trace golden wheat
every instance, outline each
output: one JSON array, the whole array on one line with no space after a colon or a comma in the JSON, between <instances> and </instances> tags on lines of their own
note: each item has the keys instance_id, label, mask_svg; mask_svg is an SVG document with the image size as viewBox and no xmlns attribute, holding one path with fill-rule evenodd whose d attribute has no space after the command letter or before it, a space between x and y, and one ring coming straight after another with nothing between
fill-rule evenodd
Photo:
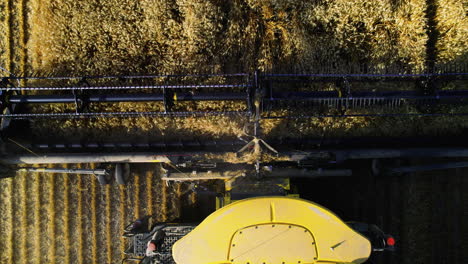
<instances>
[{"instance_id":1,"label":"golden wheat","mask_svg":"<svg viewBox=\"0 0 468 264\"><path fill-rule=\"evenodd\" d=\"M140 175L138 174L134 174L133 179L134 177L134 184L133 182L134 188L134 203L133 201L134 209L134 218L136 219L140 218L140 205Z\"/></svg>"},{"instance_id":2,"label":"golden wheat","mask_svg":"<svg viewBox=\"0 0 468 264\"><path fill-rule=\"evenodd\" d=\"M9 0L2 0L0 7L0 14L2 14L0 17L0 67L10 71L10 44L9 42L10 38L9 15L10 17L9 10ZM1 71L3 76L5 74L2 69Z\"/></svg>"},{"instance_id":3,"label":"golden wheat","mask_svg":"<svg viewBox=\"0 0 468 264\"><path fill-rule=\"evenodd\" d=\"M24 64L23 57L25 57L23 42L24 33L22 35L23 29L23 24L24 20L23 11L22 1L9 1L8 10L9 10L8 19L9 33L9 37L10 47L9 45L10 53L10 61L9 70L14 73L23 73L24 68Z\"/></svg>"},{"instance_id":4,"label":"golden wheat","mask_svg":"<svg viewBox=\"0 0 468 264\"><path fill-rule=\"evenodd\" d=\"M238 63L242 71L294 66L295 70L308 71L334 64L339 65L348 63L363 62L372 65L378 69L393 65L403 65L410 70L420 71L424 68L426 56L426 14L427 5L425 0L398 1L363 0L353 1L242 1L218 2L190 1L142 1L138 2L110 0L97 5L87 2L76 3L70 0L65 0L32 7L34 14L31 18L35 26L30 39L34 67L40 70L80 74L107 73L204 72L218 69L223 71ZM148 140L167 140L183 138L216 138L235 137L244 134L245 119L236 120L216 117L179 119L175 118L152 118L140 117L119 119L35 121L34 132L45 138L53 134L60 139L83 138L123 140L134 138ZM448 61L456 58L466 45L466 21L461 0L451 0L449 4L438 5L438 18L440 31L450 31L441 35L438 49L452 55L441 54L441 60ZM94 110L115 111L119 109L136 111L161 110L162 103L144 103L140 104L118 103L90 107ZM185 108L194 110L200 107L219 109L244 109L246 104L234 104L203 102L198 104L182 103ZM36 106L44 111L73 110L71 105ZM326 123L314 122L317 130L334 129ZM357 127L349 129L357 131L363 125L356 121L349 123ZM347 67L336 66L332 71L348 71ZM275 131L283 134L285 125L280 125ZM271 125L264 121L266 128L272 130Z\"/></svg>"},{"instance_id":5,"label":"golden wheat","mask_svg":"<svg viewBox=\"0 0 468 264\"><path fill-rule=\"evenodd\" d=\"M161 192L161 199L159 205L160 206L159 210L160 214L161 214L159 218L161 222L166 222L168 219L167 214L168 216L167 203L168 205L167 194L167 186L165 182L164 181L161 185L160 194Z\"/></svg>"},{"instance_id":6,"label":"golden wheat","mask_svg":"<svg viewBox=\"0 0 468 264\"><path fill-rule=\"evenodd\" d=\"M3 1L0 5L0 66L16 73L28 71L69 75L95 74L181 73L277 70L313 71L323 67L332 72L347 72L346 63L366 63L378 69L394 65L403 65L413 71L422 71L425 65L427 36L426 0L395 1L387 0L259 1L144 0L140 1L114 0L97 2L65 0L43 1ZM68 176L47 174L18 174L17 179L0 179L0 263L26 263L28 259L35 263L71 263L116 262L117 249L124 250L123 239L116 248L108 245L130 219L140 217L142 213L156 213L159 221L167 221L180 215L181 184L175 184L168 188L162 181L153 179L152 172L134 174L134 182L118 187L118 198L113 198L114 190L107 186L100 188L95 178L78 176L75 184ZM245 118L152 118L141 117L86 120L38 120L32 124L37 137L58 140L90 138L97 141L106 139L159 141L186 138L219 139L244 135ZM268 137L295 136L352 136L363 135L402 136L416 133L430 135L465 131L468 125L465 117L401 118L350 117L339 119L308 119L297 122L278 120L262 120L263 133ZM436 18L439 35L436 48L439 63L467 62L468 26L466 0L438 0ZM161 103L121 104L90 106L97 111L160 111ZM179 109L245 110L245 103L178 103ZM32 108L38 111L56 111L73 110L71 105L41 106ZM217 158L234 162L251 162L256 156L248 153L242 159L229 155ZM214 78L205 82L217 83L225 80ZM454 108L449 111L462 112L467 108ZM417 253L410 245L408 250L417 258ZM118 211L110 207L119 200ZM196 194L190 194L191 203L196 201ZM29 238L34 249L29 251ZM409 229L407 237L414 237ZM412 114L416 109L405 109ZM118 219L118 225L111 219ZM76 207L76 215L71 213Z\"/></svg>"},{"instance_id":7,"label":"golden wheat","mask_svg":"<svg viewBox=\"0 0 468 264\"><path fill-rule=\"evenodd\" d=\"M468 60L468 54L467 50L468 44L468 18L467 14L468 10L467 2L463 0L446 0L448 1L436 0L437 10L436 14L437 30L439 33L439 37L437 41L437 46L438 58L440 62L451 62L466 63Z\"/></svg>"},{"instance_id":8,"label":"golden wheat","mask_svg":"<svg viewBox=\"0 0 468 264\"><path fill-rule=\"evenodd\" d=\"M25 263L28 258L28 254L26 245L27 235L26 231L28 227L27 222L28 217L26 203L26 172L19 172L15 177L13 182L13 186L15 195L13 204L15 220L14 221L16 224L13 225L14 238L15 241L14 246L14 257L13 261L20 263Z\"/></svg>"},{"instance_id":9,"label":"golden wheat","mask_svg":"<svg viewBox=\"0 0 468 264\"><path fill-rule=\"evenodd\" d=\"M25 73L26 71L28 56L27 49L26 44L27 46L27 40L28 20L27 0L20 0L12 2L16 4L16 8L18 11L18 27L19 31L18 38L19 38L17 50L18 49L19 64L18 62L19 67L18 72ZM24 80L23 83L24 86Z\"/></svg>"},{"instance_id":10,"label":"golden wheat","mask_svg":"<svg viewBox=\"0 0 468 264\"><path fill-rule=\"evenodd\" d=\"M146 214L150 216L153 215L153 193L152 189L153 183L153 177L154 175L152 171L150 170L146 172L146 182L145 187L147 191L146 192L146 203L147 209Z\"/></svg>"},{"instance_id":11,"label":"golden wheat","mask_svg":"<svg viewBox=\"0 0 468 264\"><path fill-rule=\"evenodd\" d=\"M13 179L0 179L0 207L1 213L0 220L0 233L3 239L0 240L0 246L2 249L0 252L0 263L13 263L13 204Z\"/></svg>"}]
</instances>

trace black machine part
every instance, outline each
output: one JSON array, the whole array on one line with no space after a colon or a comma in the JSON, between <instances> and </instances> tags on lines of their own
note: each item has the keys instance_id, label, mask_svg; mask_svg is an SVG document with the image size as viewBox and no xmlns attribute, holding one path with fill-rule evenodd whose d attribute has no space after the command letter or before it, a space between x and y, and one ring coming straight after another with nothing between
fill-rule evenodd
<instances>
[{"instance_id":1,"label":"black machine part","mask_svg":"<svg viewBox=\"0 0 468 264\"><path fill-rule=\"evenodd\" d=\"M175 263L172 257L172 248L173 244L194 229L198 224L180 224L158 223L148 231L148 221L151 217L147 217L137 220L125 228L124 237L129 239L129 248L124 252L127 256L122 262L133 261L137 261L140 263L163 264L175 264Z\"/></svg>"},{"instance_id":2,"label":"black machine part","mask_svg":"<svg viewBox=\"0 0 468 264\"><path fill-rule=\"evenodd\" d=\"M371 243L372 251L376 252L389 251L395 251L395 239L390 235L386 234L376 225L359 222L347 222L348 226L349 226L357 232L361 234L367 238Z\"/></svg>"}]
</instances>

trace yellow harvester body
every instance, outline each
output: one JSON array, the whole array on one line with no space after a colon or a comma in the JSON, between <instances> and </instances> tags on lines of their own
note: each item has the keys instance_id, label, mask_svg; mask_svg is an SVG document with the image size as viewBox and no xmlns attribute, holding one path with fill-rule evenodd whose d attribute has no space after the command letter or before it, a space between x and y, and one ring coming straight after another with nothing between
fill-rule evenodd
<instances>
[{"instance_id":1,"label":"yellow harvester body","mask_svg":"<svg viewBox=\"0 0 468 264\"><path fill-rule=\"evenodd\" d=\"M371 244L367 239L347 226L344 222L327 209L316 204L302 199L282 197L258 197L239 201L228 205L216 211L209 216L191 232L174 244L172 251L174 259L177 264L269 264L277 263L282 264L337 263L361 263L368 259L371 252Z\"/></svg>"}]
</instances>

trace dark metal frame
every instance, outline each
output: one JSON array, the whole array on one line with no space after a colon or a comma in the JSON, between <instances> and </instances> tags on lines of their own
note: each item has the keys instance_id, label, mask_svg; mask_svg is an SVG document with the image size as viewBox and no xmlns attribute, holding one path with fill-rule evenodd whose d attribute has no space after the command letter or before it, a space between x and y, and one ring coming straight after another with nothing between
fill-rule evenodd
<instances>
[{"instance_id":1,"label":"dark metal frame","mask_svg":"<svg viewBox=\"0 0 468 264\"><path fill-rule=\"evenodd\" d=\"M230 116L247 118L252 127L251 141L247 143L212 144L216 151L226 151L225 147L237 146L238 154L253 150L258 153L266 150L276 155L288 155L292 161L297 157L309 158L315 155L323 155L325 151L318 152L311 149L300 154L280 152L262 138L260 123L262 119L338 118L349 117L367 117L448 116L468 116L468 113L436 112L431 106L443 104L459 104L466 105L468 101L468 90L438 90L437 85L442 82L467 82L468 73L444 71L418 74L395 74L391 73L375 74L370 73L348 74L275 74L256 71L254 73L224 74L121 76L51 77L5 77L0 85L1 112L0 119L7 120L43 118L75 118L165 116L179 117L196 116ZM89 112L86 106L92 103L125 102L143 102L162 102L163 111L129 112ZM236 111L182 111L173 109L178 101L244 101L247 109ZM63 113L37 113L21 112L3 113L4 109L35 103L64 103L75 104L75 111ZM410 90L380 91L381 92L353 90L349 84L358 82L363 83L397 82L414 82L422 89ZM410 153L417 156L420 151L380 149L378 154L375 149L364 150L353 149L333 152L337 160L342 160L351 153L359 152L368 158L377 158L386 153ZM349 114L346 110L354 108L386 108L394 109L406 105L422 107L423 111L417 113L395 112L390 113L377 111L363 114ZM95 147L100 153L91 155L110 155L108 151L103 150L139 147L150 149L154 148L151 144L135 145L110 143ZM15 81L30 82L34 80L40 80L65 82L63 86L57 85L46 87L20 87L14 85ZM322 82L335 83L339 90L333 91L301 89L301 87ZM209 153L208 149L202 149L205 144L191 143L181 143L180 151L195 149L192 153ZM92 149L92 145L74 144L55 144L55 149L71 151L84 148ZM214 84L210 83L210 78L220 78L224 80ZM275 114L274 109L287 110L285 114ZM256 169L258 173L262 157L258 156ZM169 151L159 149L157 152L165 156ZM45 91L53 91L53 94L40 94ZM35 145L39 148L48 149L45 145ZM2 158L10 161L15 157L10 154L10 158ZM68 153L66 157L73 157L73 153ZM82 153L76 157L75 161L82 156ZM21 90L23 94L14 94ZM324 111L323 108L335 111ZM28 160L38 160L32 157ZM286 84L287 91L283 89Z\"/></svg>"},{"instance_id":2,"label":"dark metal frame","mask_svg":"<svg viewBox=\"0 0 468 264\"><path fill-rule=\"evenodd\" d=\"M329 118L359 115L346 115L346 110L353 108L385 107L396 108L403 105L408 105L464 104L468 103L468 90L455 91L437 90L437 82L468 81L468 73L458 72L449 72L414 74L275 74L257 72L252 73L181 75L115 76L57 77L4 77L0 85L0 108L4 109L13 105L21 105L41 103L75 103L75 112L49 113L37 113L19 112L7 114L0 112L0 118L17 119L50 118L134 117L143 116L180 116L228 115L257 116L257 121L261 118L277 119L288 118ZM107 103L109 102L163 102L164 111L129 112L88 112L86 106L92 103ZM246 101L247 111L180 111L173 109L177 101ZM367 83L392 82L412 82L420 84L420 90L384 91L379 92L365 91L353 91L350 87L350 83ZM323 82L334 83L341 88L337 91L296 91L292 89L287 91L274 89L276 84L286 84L291 87ZM58 81L66 82L63 86L36 87L32 86L20 87L13 85L15 80L25 82L37 80ZM269 112L276 107L306 111L304 113L275 116ZM324 114L316 109L322 107L339 109L342 114ZM410 114L423 116L454 115L446 112L438 113L430 112ZM407 113L384 114L376 112L364 116L408 116ZM224 78L225 82L214 84L208 83L211 77ZM55 94L40 94L45 91L54 91ZM75 85L70 85L69 81L79 80ZM14 94L15 91L21 91L26 94ZM190 83L185 79L195 79ZM460 113L457 115L467 115L468 113ZM116 85L116 81L124 84Z\"/></svg>"}]
</instances>

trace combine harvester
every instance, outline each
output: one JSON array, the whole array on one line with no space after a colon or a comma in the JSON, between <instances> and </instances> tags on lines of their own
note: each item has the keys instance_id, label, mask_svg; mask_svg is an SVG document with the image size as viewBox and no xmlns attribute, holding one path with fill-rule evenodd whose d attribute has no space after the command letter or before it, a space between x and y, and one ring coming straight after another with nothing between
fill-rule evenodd
<instances>
[{"instance_id":1,"label":"combine harvester","mask_svg":"<svg viewBox=\"0 0 468 264\"><path fill-rule=\"evenodd\" d=\"M301 199L291 186L290 179L297 177L350 177L364 167L376 176L451 168L467 167L468 142L455 137L445 138L351 138L345 139L283 138L279 139L265 138L261 129L261 120L272 119L295 120L317 118L439 116L467 116L468 113L451 111L454 105L466 105L468 101L467 71L464 67L446 67L421 74L395 74L386 72L346 74L272 74L268 73L185 75L66 77L21 77L7 76L2 79L0 99L1 122L0 163L3 171L27 170L32 172L41 171L95 175L102 184L109 184L111 174L117 183L124 184L129 178L130 163L159 163L163 181L202 182L208 180L220 180L224 182L224 190L216 190L216 211L199 224L150 223L149 218L139 219L126 228L124 236L128 237L130 244L127 261L134 260L144 263L175 263L179 264L220 263L364 263L373 251L394 250L395 239L374 225L354 222L345 223L324 207ZM73 119L141 116L162 117L188 117L227 116L244 119L251 135L250 140L235 138L219 141L131 142L97 142L92 140L73 142L34 142L28 133L17 134L37 119ZM159 111L91 111L101 105L121 102L160 102ZM214 111L203 109L191 111L179 102L197 102L203 101L236 101L245 104L243 109ZM101 164L98 169L69 169L26 167L33 164L81 164ZM40 112L34 111L34 104L70 104L74 111ZM239 155L239 162L223 160L226 155ZM417 158L420 163L408 167L404 161ZM251 156L248 163L243 158L246 154ZM356 114L360 108L367 111ZM418 111L407 113L408 108Z\"/></svg>"},{"instance_id":2,"label":"combine harvester","mask_svg":"<svg viewBox=\"0 0 468 264\"><path fill-rule=\"evenodd\" d=\"M272 181L248 182L244 179L232 189L217 198L218 209L199 224L187 224L155 223L150 229L148 218L139 219L127 227L124 234L130 241L129 247L125 253L130 256L123 261L137 261L141 263L189 263L194 264L217 263L221 264L250 263L363 263L376 251L394 251L395 239L381 231L377 226L354 222L345 223L327 209L316 204L299 198L280 196L289 191L289 186L279 185Z\"/></svg>"}]
</instances>

